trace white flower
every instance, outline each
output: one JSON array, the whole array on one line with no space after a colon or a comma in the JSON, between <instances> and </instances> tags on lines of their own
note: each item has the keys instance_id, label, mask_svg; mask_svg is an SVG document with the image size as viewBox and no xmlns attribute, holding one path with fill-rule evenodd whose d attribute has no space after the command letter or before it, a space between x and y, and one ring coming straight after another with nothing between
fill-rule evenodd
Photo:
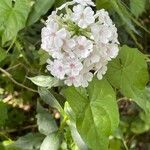
<instances>
[{"instance_id":1,"label":"white flower","mask_svg":"<svg viewBox=\"0 0 150 150\"><path fill-rule=\"evenodd\" d=\"M59 31L59 27L57 23L52 20L53 21L51 21L47 23L47 27L43 28L42 31L42 48L49 48L47 49L43 49L47 51L48 51L53 48L61 48L63 44L63 40L66 38L67 34L67 32L65 28L61 28ZM49 44L45 46L45 44L47 43ZM45 42L46 40L46 43Z\"/></svg>"},{"instance_id":2,"label":"white flower","mask_svg":"<svg viewBox=\"0 0 150 150\"><path fill-rule=\"evenodd\" d=\"M64 52L63 54L64 60L66 56L66 58L74 58L75 57L75 53L74 55L73 50L76 44L75 40L72 38L71 37L71 36L68 32L66 39L63 40L63 43L62 48Z\"/></svg>"},{"instance_id":3,"label":"white flower","mask_svg":"<svg viewBox=\"0 0 150 150\"><path fill-rule=\"evenodd\" d=\"M63 58L63 55L60 49L58 48L53 48L48 51L48 52L50 55L51 56L54 58L61 59Z\"/></svg>"},{"instance_id":4,"label":"white flower","mask_svg":"<svg viewBox=\"0 0 150 150\"><path fill-rule=\"evenodd\" d=\"M47 17L49 18L46 20L46 25L50 24L48 23L51 22L52 20L55 21L58 16L57 15L56 11L52 11L51 15Z\"/></svg>"},{"instance_id":5,"label":"white flower","mask_svg":"<svg viewBox=\"0 0 150 150\"><path fill-rule=\"evenodd\" d=\"M103 66L98 70L97 75L97 77L100 81L103 77L103 75L105 75L107 70L107 66Z\"/></svg>"},{"instance_id":6,"label":"white flower","mask_svg":"<svg viewBox=\"0 0 150 150\"><path fill-rule=\"evenodd\" d=\"M76 87L77 87L81 86L80 77L78 76L71 76L67 77L67 78L64 82L65 84L69 86L74 85Z\"/></svg>"},{"instance_id":7,"label":"white flower","mask_svg":"<svg viewBox=\"0 0 150 150\"><path fill-rule=\"evenodd\" d=\"M107 65L106 61L103 65L100 61L100 63L97 63L95 67L96 68L96 72L94 73L97 73L97 77L100 81L102 79L104 74L106 73L107 69Z\"/></svg>"},{"instance_id":8,"label":"white flower","mask_svg":"<svg viewBox=\"0 0 150 150\"><path fill-rule=\"evenodd\" d=\"M58 28L59 28L57 23L52 20L53 21L48 22L46 28L45 26L42 30L42 48L49 48L47 49L43 49L47 51L49 50L53 47L55 47L53 45L55 40L56 34L57 30L58 32ZM44 46L45 42L44 44L45 40L47 44L48 42L48 46Z\"/></svg>"},{"instance_id":9,"label":"white flower","mask_svg":"<svg viewBox=\"0 0 150 150\"><path fill-rule=\"evenodd\" d=\"M68 75L75 76L79 75L79 74L83 67L82 63L76 58L71 58L73 59L68 59L65 61L66 69L66 74Z\"/></svg>"},{"instance_id":10,"label":"white flower","mask_svg":"<svg viewBox=\"0 0 150 150\"><path fill-rule=\"evenodd\" d=\"M96 24L91 27L91 28L95 41L99 43L104 43L105 44L109 42L111 37L114 36L112 34L112 30L108 27L109 26Z\"/></svg>"},{"instance_id":11,"label":"white flower","mask_svg":"<svg viewBox=\"0 0 150 150\"><path fill-rule=\"evenodd\" d=\"M60 60L55 59L54 62L50 61L48 61L49 65L47 65L47 70L49 70L53 76L58 78L59 79L64 79L65 73L65 67L62 61Z\"/></svg>"},{"instance_id":12,"label":"white flower","mask_svg":"<svg viewBox=\"0 0 150 150\"><path fill-rule=\"evenodd\" d=\"M107 65L111 59L117 57L119 50L119 46L117 29L113 23L107 11L103 9L97 11L95 15L94 12L90 6L94 6L93 0L73 0L73 2L68 2L56 9L57 10L51 14L46 22L46 26L42 30L42 42L41 47L46 51L47 51L50 56L50 58L47 63L48 63L47 68L53 76L61 80L63 80L66 85L70 86L72 85L76 87L82 86L83 87L87 87L92 80L95 74L100 81L102 79L107 70ZM66 8L66 14L62 13L58 15L57 13L61 10Z\"/></svg>"},{"instance_id":13,"label":"white flower","mask_svg":"<svg viewBox=\"0 0 150 150\"><path fill-rule=\"evenodd\" d=\"M94 46L93 49L92 53L84 60L84 65L88 67L91 65L96 63L99 62L101 56L100 55L99 48L98 50L97 46Z\"/></svg>"},{"instance_id":14,"label":"white flower","mask_svg":"<svg viewBox=\"0 0 150 150\"><path fill-rule=\"evenodd\" d=\"M76 5L78 6L74 6L73 9L74 13L73 11L72 20L76 23L77 23L79 27L84 28L86 28L93 23L94 23L95 20L94 15L94 11L90 8L92 7L85 7L82 5Z\"/></svg>"},{"instance_id":15,"label":"white flower","mask_svg":"<svg viewBox=\"0 0 150 150\"><path fill-rule=\"evenodd\" d=\"M76 2L82 5L87 6L88 5L95 6L95 4L90 0L74 0L74 2Z\"/></svg>"},{"instance_id":16,"label":"white flower","mask_svg":"<svg viewBox=\"0 0 150 150\"><path fill-rule=\"evenodd\" d=\"M82 86L83 87L87 87L90 81L91 82L93 78L93 73L89 72L89 70L87 70L87 68L84 69L80 72L82 73L77 76L71 76L67 77L66 81L65 79L65 84L67 84L69 86L74 85L76 87Z\"/></svg>"},{"instance_id":17,"label":"white flower","mask_svg":"<svg viewBox=\"0 0 150 150\"><path fill-rule=\"evenodd\" d=\"M85 68L81 71L80 78L81 86L83 87L87 87L89 82L91 82L93 78L93 73L90 72L90 68Z\"/></svg>"},{"instance_id":18,"label":"white flower","mask_svg":"<svg viewBox=\"0 0 150 150\"><path fill-rule=\"evenodd\" d=\"M105 44L99 45L99 50L101 54L100 54L102 57L103 58L106 60L110 61L111 59L116 57L118 55L119 49L118 45L116 44L110 43L112 44L107 43L109 44Z\"/></svg>"},{"instance_id":19,"label":"white flower","mask_svg":"<svg viewBox=\"0 0 150 150\"><path fill-rule=\"evenodd\" d=\"M46 51L48 52L51 48L51 43L49 41L49 31L45 26L42 30L41 37L42 35L42 41L41 48Z\"/></svg>"},{"instance_id":20,"label":"white flower","mask_svg":"<svg viewBox=\"0 0 150 150\"><path fill-rule=\"evenodd\" d=\"M63 42L67 35L67 32L65 28L64 28L60 29L60 30L56 32L54 39L54 43L55 47L60 48L63 46Z\"/></svg>"},{"instance_id":21,"label":"white flower","mask_svg":"<svg viewBox=\"0 0 150 150\"><path fill-rule=\"evenodd\" d=\"M65 52L63 54L63 59L66 60L76 58L75 54L70 50L71 51Z\"/></svg>"},{"instance_id":22,"label":"white flower","mask_svg":"<svg viewBox=\"0 0 150 150\"><path fill-rule=\"evenodd\" d=\"M67 52L71 50L75 47L76 43L74 39L70 37L72 36L68 33L67 34L67 35L65 39L63 39L63 43L62 47L65 52Z\"/></svg>"},{"instance_id":23,"label":"white flower","mask_svg":"<svg viewBox=\"0 0 150 150\"><path fill-rule=\"evenodd\" d=\"M113 24L113 23L110 17L109 16L108 12L103 9L102 9L98 11L97 12L95 16L96 17L98 17L99 21L100 24L104 24L110 26Z\"/></svg>"},{"instance_id":24,"label":"white flower","mask_svg":"<svg viewBox=\"0 0 150 150\"><path fill-rule=\"evenodd\" d=\"M110 28L112 32L112 36L110 38L111 43L114 43L119 44L118 38L117 27L116 29L115 25L111 25L113 26L110 26Z\"/></svg>"},{"instance_id":25,"label":"white flower","mask_svg":"<svg viewBox=\"0 0 150 150\"><path fill-rule=\"evenodd\" d=\"M80 36L76 38L76 46L74 50L74 52L78 57L79 58L87 58L93 50L93 45L92 41L88 40L85 36Z\"/></svg>"},{"instance_id":26,"label":"white flower","mask_svg":"<svg viewBox=\"0 0 150 150\"><path fill-rule=\"evenodd\" d=\"M110 58L109 60L113 59L112 58L116 58L117 54L118 56L119 48L117 44L107 44L105 47L106 52L107 56L108 57Z\"/></svg>"},{"instance_id":27,"label":"white flower","mask_svg":"<svg viewBox=\"0 0 150 150\"><path fill-rule=\"evenodd\" d=\"M107 56L108 54L110 58L116 58L118 54L119 50L119 48L117 44L109 44L107 48Z\"/></svg>"}]
</instances>

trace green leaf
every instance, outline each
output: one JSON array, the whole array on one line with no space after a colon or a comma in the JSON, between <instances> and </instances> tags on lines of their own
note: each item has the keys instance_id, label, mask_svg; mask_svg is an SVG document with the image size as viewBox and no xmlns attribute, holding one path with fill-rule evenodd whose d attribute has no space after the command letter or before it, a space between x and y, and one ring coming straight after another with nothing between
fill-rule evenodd
<instances>
[{"instance_id":1,"label":"green leaf","mask_svg":"<svg viewBox=\"0 0 150 150\"><path fill-rule=\"evenodd\" d=\"M131 131L136 134L141 134L148 131L150 128L150 126L145 122L138 118L139 119L136 119L132 122L131 127Z\"/></svg>"},{"instance_id":2,"label":"green leaf","mask_svg":"<svg viewBox=\"0 0 150 150\"><path fill-rule=\"evenodd\" d=\"M113 138L115 139L111 139L109 145L109 150L121 150L121 141L117 139Z\"/></svg>"},{"instance_id":3,"label":"green leaf","mask_svg":"<svg viewBox=\"0 0 150 150\"><path fill-rule=\"evenodd\" d=\"M149 78L148 77L148 69L145 55L143 54L135 48L131 48L126 46L123 46L120 50L118 57L116 59L109 63L108 68L108 70L106 76L108 80L115 88L119 89L122 94L127 97L130 98L137 103L137 105L143 109L146 118L149 118L150 112L149 108L150 106L150 97L148 94L149 92L145 88ZM149 124L150 124L150 120L148 119L149 120Z\"/></svg>"},{"instance_id":4,"label":"green leaf","mask_svg":"<svg viewBox=\"0 0 150 150\"><path fill-rule=\"evenodd\" d=\"M5 50L1 48L0 49L0 62L2 62L7 56L7 54Z\"/></svg>"},{"instance_id":5,"label":"green leaf","mask_svg":"<svg viewBox=\"0 0 150 150\"><path fill-rule=\"evenodd\" d=\"M26 150L37 150L39 149L42 142L44 138L44 136L38 133L34 133L34 134L32 133L30 133L24 136L19 138L14 144L14 146L15 146L21 149Z\"/></svg>"},{"instance_id":6,"label":"green leaf","mask_svg":"<svg viewBox=\"0 0 150 150\"><path fill-rule=\"evenodd\" d=\"M49 134L58 130L57 124L56 123L54 119L51 115L51 114L47 112L43 107L41 112L41 108L39 111L38 109L38 114L36 115L37 121L39 132L45 135L49 135ZM41 107L43 106L38 106L38 108Z\"/></svg>"},{"instance_id":7,"label":"green leaf","mask_svg":"<svg viewBox=\"0 0 150 150\"><path fill-rule=\"evenodd\" d=\"M47 104L54 108L58 109L59 113L60 111L62 115L64 111L63 110L61 106L58 102L57 100L48 89L44 88L40 88L39 86L38 91L42 100Z\"/></svg>"},{"instance_id":8,"label":"green leaf","mask_svg":"<svg viewBox=\"0 0 150 150\"><path fill-rule=\"evenodd\" d=\"M59 82L60 81L55 78L50 76L45 76L41 75L39 76L27 78L29 79L35 84L38 86L42 87L46 87L50 88L54 86L58 85Z\"/></svg>"},{"instance_id":9,"label":"green leaf","mask_svg":"<svg viewBox=\"0 0 150 150\"><path fill-rule=\"evenodd\" d=\"M40 150L58 150L60 146L60 138L58 133L54 133L50 134L50 135L46 137L41 145Z\"/></svg>"},{"instance_id":10,"label":"green leaf","mask_svg":"<svg viewBox=\"0 0 150 150\"><path fill-rule=\"evenodd\" d=\"M43 0L45 1L41 0L36 0L34 5L33 6L28 18L27 25L32 25L34 23L43 15L52 7L55 1L56 0Z\"/></svg>"},{"instance_id":11,"label":"green leaf","mask_svg":"<svg viewBox=\"0 0 150 150\"><path fill-rule=\"evenodd\" d=\"M12 0L1 0L0 3L0 34L2 38L2 42L3 44L8 41L11 40L17 35L18 31L25 27L25 24L30 10L29 1L27 0L15 0L15 3L13 7L12 2Z\"/></svg>"},{"instance_id":12,"label":"green leaf","mask_svg":"<svg viewBox=\"0 0 150 150\"><path fill-rule=\"evenodd\" d=\"M21 150L23 149L17 148L14 146L14 141L10 140L6 140L2 142L2 144L4 147L4 149L1 149L1 146L0 149L1 150Z\"/></svg>"},{"instance_id":13,"label":"green leaf","mask_svg":"<svg viewBox=\"0 0 150 150\"><path fill-rule=\"evenodd\" d=\"M75 115L72 109L67 101L66 100L64 107L64 109L65 113L70 121L75 122Z\"/></svg>"},{"instance_id":14,"label":"green leaf","mask_svg":"<svg viewBox=\"0 0 150 150\"><path fill-rule=\"evenodd\" d=\"M5 124L6 119L8 119L7 111L7 107L6 104L4 104L1 100L0 103L0 126L6 125Z\"/></svg>"},{"instance_id":15,"label":"green leaf","mask_svg":"<svg viewBox=\"0 0 150 150\"><path fill-rule=\"evenodd\" d=\"M1 150L5 150L5 146L4 148L3 144L0 143L0 148Z\"/></svg>"},{"instance_id":16,"label":"green leaf","mask_svg":"<svg viewBox=\"0 0 150 150\"><path fill-rule=\"evenodd\" d=\"M108 9L112 8L111 3L110 4L109 0L96 0L96 8L98 9L100 9L105 8L103 9Z\"/></svg>"},{"instance_id":17,"label":"green leaf","mask_svg":"<svg viewBox=\"0 0 150 150\"><path fill-rule=\"evenodd\" d=\"M75 122L75 115L73 111L68 103L69 102L65 102L65 105L64 110L66 114L69 119L68 120L70 121L67 121L68 126L69 125L72 137L75 143L78 147L80 150L88 150L88 147L87 146L81 137L77 130Z\"/></svg>"},{"instance_id":18,"label":"green leaf","mask_svg":"<svg viewBox=\"0 0 150 150\"><path fill-rule=\"evenodd\" d=\"M71 132L72 137L77 146L78 146L79 150L88 150L88 147L87 146L81 137L77 130L75 123L71 122L70 121L70 125L69 125Z\"/></svg>"},{"instance_id":19,"label":"green leaf","mask_svg":"<svg viewBox=\"0 0 150 150\"><path fill-rule=\"evenodd\" d=\"M79 92L80 91L75 89L77 88L71 87L68 88L64 91L67 99L76 116L76 123L78 131L81 136L91 149L97 150L101 149L102 150L107 150L108 148L108 139L109 135L113 133L114 131L118 126L119 120L119 116L116 99L115 94L112 88L109 83L105 80L101 80L93 79L93 80L90 84L87 90L88 96Z\"/></svg>"},{"instance_id":20,"label":"green leaf","mask_svg":"<svg viewBox=\"0 0 150 150\"><path fill-rule=\"evenodd\" d=\"M145 11L146 1L147 0L130 0L130 4L131 12L137 17L138 17Z\"/></svg>"},{"instance_id":21,"label":"green leaf","mask_svg":"<svg viewBox=\"0 0 150 150\"><path fill-rule=\"evenodd\" d=\"M135 92L135 97L132 98L134 102L136 102L138 106L142 108L143 112L142 110L139 114L139 118L138 118L133 122L132 123L131 130L135 133L139 133L137 134L143 133L149 130L150 128L150 117L149 119L150 113L150 88L146 87L148 88L143 89L145 90L140 90Z\"/></svg>"},{"instance_id":22,"label":"green leaf","mask_svg":"<svg viewBox=\"0 0 150 150\"><path fill-rule=\"evenodd\" d=\"M136 90L135 93L134 97L131 98L145 111L145 112L147 119L148 117L149 123L150 125L150 121L149 117L150 113L150 108L149 110L150 106L150 99L149 92L150 94L149 88L145 88L142 90Z\"/></svg>"},{"instance_id":23,"label":"green leaf","mask_svg":"<svg viewBox=\"0 0 150 150\"><path fill-rule=\"evenodd\" d=\"M129 98L136 98L137 96L136 91L142 90L146 88L145 87L148 81L148 73L146 59L144 55L145 54L143 54L135 48L131 48L127 46L123 46L120 50L118 57L114 60L109 63L108 66L108 70L106 76L108 80L115 88L119 89L121 93L125 96Z\"/></svg>"},{"instance_id":24,"label":"green leaf","mask_svg":"<svg viewBox=\"0 0 150 150\"><path fill-rule=\"evenodd\" d=\"M131 131L136 134L141 134L148 131L150 128L150 117L149 119L150 113L150 108L149 110L150 106L150 96L148 100L146 99L141 99L139 96L139 98L134 100L142 109L143 111L140 112L138 118L134 119L134 120L131 125Z\"/></svg>"},{"instance_id":25,"label":"green leaf","mask_svg":"<svg viewBox=\"0 0 150 150\"><path fill-rule=\"evenodd\" d=\"M54 4L55 8L61 7L60 6L62 5L68 1L69 0L55 0L55 6Z\"/></svg>"},{"instance_id":26,"label":"green leaf","mask_svg":"<svg viewBox=\"0 0 150 150\"><path fill-rule=\"evenodd\" d=\"M49 55L46 51L45 51L41 49L38 51L38 52L40 59L39 57L40 61L39 59L40 63L40 65L42 65L46 64L47 59L48 61Z\"/></svg>"},{"instance_id":27,"label":"green leaf","mask_svg":"<svg viewBox=\"0 0 150 150\"><path fill-rule=\"evenodd\" d=\"M117 13L123 22L125 26L129 31L130 29L131 34L133 32L137 34L139 33L137 32L131 18L131 15L130 14L124 5L121 5L123 4L119 2L121 1L112 0L114 1L109 1L109 4L110 2L113 8Z\"/></svg>"}]
</instances>

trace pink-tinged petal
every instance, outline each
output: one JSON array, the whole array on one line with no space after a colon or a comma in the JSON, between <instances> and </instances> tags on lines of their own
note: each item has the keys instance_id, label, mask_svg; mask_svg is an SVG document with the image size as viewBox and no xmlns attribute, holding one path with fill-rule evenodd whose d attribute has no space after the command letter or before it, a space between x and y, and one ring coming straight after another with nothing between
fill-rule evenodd
<instances>
[{"instance_id":1,"label":"pink-tinged petal","mask_svg":"<svg viewBox=\"0 0 150 150\"><path fill-rule=\"evenodd\" d=\"M57 35L58 37L63 39L66 38L67 34L66 29L63 28L57 32Z\"/></svg>"},{"instance_id":2,"label":"pink-tinged petal","mask_svg":"<svg viewBox=\"0 0 150 150\"><path fill-rule=\"evenodd\" d=\"M83 12L84 8L84 6L80 5L75 6L73 7L73 11L76 13L79 13Z\"/></svg>"},{"instance_id":3,"label":"pink-tinged petal","mask_svg":"<svg viewBox=\"0 0 150 150\"><path fill-rule=\"evenodd\" d=\"M60 37L55 37L54 39L54 43L55 47L60 48L63 46L63 42L62 39L58 38Z\"/></svg>"},{"instance_id":4,"label":"pink-tinged petal","mask_svg":"<svg viewBox=\"0 0 150 150\"><path fill-rule=\"evenodd\" d=\"M87 16L93 16L94 15L94 11L90 8L92 7L86 7L84 10L84 14Z\"/></svg>"}]
</instances>

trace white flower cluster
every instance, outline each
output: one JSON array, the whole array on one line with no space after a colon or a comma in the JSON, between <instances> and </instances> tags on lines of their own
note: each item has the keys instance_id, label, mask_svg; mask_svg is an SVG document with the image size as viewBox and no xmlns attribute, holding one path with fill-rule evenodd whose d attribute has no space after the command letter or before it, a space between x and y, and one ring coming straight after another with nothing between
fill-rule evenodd
<instances>
[{"instance_id":1,"label":"white flower cluster","mask_svg":"<svg viewBox=\"0 0 150 150\"><path fill-rule=\"evenodd\" d=\"M110 18L108 12L103 9L99 10L95 14L91 7L96 5L90 0L73 0L73 2L66 3L59 8L51 14L46 22L46 26L42 30L42 43L41 47L49 53L51 57L47 62L48 63L47 68L53 76L61 80L64 80L64 83L69 86L73 85L76 87L82 86L83 87L87 87L89 82L90 82L95 74L100 81L105 73L106 74L108 61L117 56L119 50L118 45L119 45L118 38L117 29ZM67 12L63 14L60 13L63 8ZM70 9L70 5L73 6Z\"/></svg>"}]
</instances>

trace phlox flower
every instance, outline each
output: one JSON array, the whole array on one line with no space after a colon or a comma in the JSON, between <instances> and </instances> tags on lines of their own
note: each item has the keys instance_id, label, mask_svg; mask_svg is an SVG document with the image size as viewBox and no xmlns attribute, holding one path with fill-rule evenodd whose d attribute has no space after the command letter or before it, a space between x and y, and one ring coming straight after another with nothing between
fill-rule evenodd
<instances>
[{"instance_id":1,"label":"phlox flower","mask_svg":"<svg viewBox=\"0 0 150 150\"><path fill-rule=\"evenodd\" d=\"M75 39L71 38L71 35L68 33L65 39L63 39L63 43L62 48L65 52L68 52L74 48L76 44Z\"/></svg>"},{"instance_id":2,"label":"phlox flower","mask_svg":"<svg viewBox=\"0 0 150 150\"><path fill-rule=\"evenodd\" d=\"M108 61L112 59L113 58L117 57L119 50L118 45L116 44L110 43L112 44L109 43L105 45L101 45L100 49L102 54L104 55L102 55L104 59L105 57Z\"/></svg>"},{"instance_id":3,"label":"phlox flower","mask_svg":"<svg viewBox=\"0 0 150 150\"><path fill-rule=\"evenodd\" d=\"M74 85L76 87L77 87L81 86L80 77L81 76L68 76L64 82L65 84L69 86Z\"/></svg>"},{"instance_id":4,"label":"phlox flower","mask_svg":"<svg viewBox=\"0 0 150 150\"><path fill-rule=\"evenodd\" d=\"M117 57L119 50L118 44L119 45L117 29L113 23L107 11L103 9L99 10L95 14L91 7L95 4L90 0L73 0L73 2L68 2L64 4L58 8L49 16L45 26L42 30L42 41L41 47L50 55L50 59L48 59L47 64L48 62L47 69L54 77L64 81L65 85L78 87L80 86L84 87L88 87L89 83L93 80L93 76L97 76L98 79L101 80L105 74L107 70L107 65L109 61ZM62 9L66 9L66 14L57 14ZM72 6L70 9L70 4Z\"/></svg>"},{"instance_id":5,"label":"phlox flower","mask_svg":"<svg viewBox=\"0 0 150 150\"><path fill-rule=\"evenodd\" d=\"M80 82L82 87L88 87L88 83L92 81L93 77L93 73L89 72L90 69L89 68L85 68L81 71L80 78Z\"/></svg>"},{"instance_id":6,"label":"phlox flower","mask_svg":"<svg viewBox=\"0 0 150 150\"><path fill-rule=\"evenodd\" d=\"M48 51L53 48L61 48L62 44L63 46L63 40L66 38L67 34L67 30L66 32L65 28L63 28L59 30L59 27L57 23L52 20L52 22L51 20L48 24L47 22L47 27L44 27L42 30L42 48L46 49Z\"/></svg>"},{"instance_id":7,"label":"phlox flower","mask_svg":"<svg viewBox=\"0 0 150 150\"><path fill-rule=\"evenodd\" d=\"M98 62L95 66L96 72L95 73L97 74L97 78L100 80L102 79L104 74L106 73L107 69L107 62L104 62L102 65L101 61L99 64Z\"/></svg>"},{"instance_id":8,"label":"phlox flower","mask_svg":"<svg viewBox=\"0 0 150 150\"><path fill-rule=\"evenodd\" d=\"M95 16L98 17L99 22L100 24L104 24L108 26L111 26L113 23L108 13L108 12L103 9L102 9L98 11L97 12Z\"/></svg>"},{"instance_id":9,"label":"phlox flower","mask_svg":"<svg viewBox=\"0 0 150 150\"><path fill-rule=\"evenodd\" d=\"M91 28L92 33L96 42L105 44L109 42L111 37L113 36L112 33L112 31L108 26L104 25L94 24Z\"/></svg>"},{"instance_id":10,"label":"phlox flower","mask_svg":"<svg viewBox=\"0 0 150 150\"><path fill-rule=\"evenodd\" d=\"M99 51L99 47L98 49L96 45L95 47L94 45L93 50L89 56L84 60L84 64L87 68L88 67L98 62L99 62L99 61L101 57L101 55Z\"/></svg>"},{"instance_id":11,"label":"phlox flower","mask_svg":"<svg viewBox=\"0 0 150 150\"><path fill-rule=\"evenodd\" d=\"M80 75L79 74L83 67L83 65L79 60L78 58L71 58L73 59L69 59L65 60L66 69L66 73L69 75L74 76Z\"/></svg>"},{"instance_id":12,"label":"phlox flower","mask_svg":"<svg viewBox=\"0 0 150 150\"><path fill-rule=\"evenodd\" d=\"M77 56L79 58L84 58L88 57L93 50L93 45L92 41L88 40L85 36L80 36L76 38L76 45L74 51L74 52Z\"/></svg>"},{"instance_id":13,"label":"phlox flower","mask_svg":"<svg viewBox=\"0 0 150 150\"><path fill-rule=\"evenodd\" d=\"M76 23L77 23L79 27L84 28L85 28L92 24L92 22L93 24L95 20L94 15L94 11L90 8L92 7L85 7L82 5L78 5L73 7L73 11L72 20Z\"/></svg>"},{"instance_id":14,"label":"phlox flower","mask_svg":"<svg viewBox=\"0 0 150 150\"><path fill-rule=\"evenodd\" d=\"M52 61L48 61L47 70L49 70L53 76L59 79L64 79L65 74L66 72L65 71L65 67L62 61L60 60L55 59L52 63Z\"/></svg>"}]
</instances>

